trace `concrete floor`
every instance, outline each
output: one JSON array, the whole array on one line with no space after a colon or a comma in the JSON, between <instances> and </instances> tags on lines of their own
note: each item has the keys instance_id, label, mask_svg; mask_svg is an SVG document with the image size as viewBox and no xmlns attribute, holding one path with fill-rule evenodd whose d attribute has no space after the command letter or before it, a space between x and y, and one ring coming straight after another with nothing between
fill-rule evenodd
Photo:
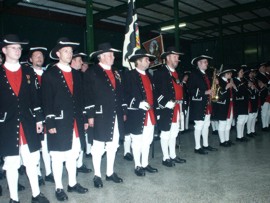
<instances>
[{"instance_id":1,"label":"concrete floor","mask_svg":"<svg viewBox=\"0 0 270 203\"><path fill-rule=\"evenodd\" d=\"M137 177L134 173L134 163L123 160L123 146L120 146L115 163L115 172L125 180L122 184L117 184L105 181L105 169L106 157L102 160L103 189L94 188L93 181L93 172L89 174L79 174L77 179L80 184L89 188L89 192L83 195L72 193L67 193L69 198L68 202L72 203L101 202L108 202L112 203L119 202L148 202L197 202L260 202L270 202L270 132L257 132L260 135L246 143L236 143L230 148L223 148L219 147L219 140L217 135L209 135L209 141L210 145L219 149L219 151L210 153L207 155L194 154L194 142L193 131L191 130L181 135L181 150L177 151L181 158L186 158L187 164L179 164L172 168L167 168L161 164L162 159L162 155L159 141L155 141L155 157L149 159L151 165L158 168L159 172L155 174L146 173L146 177ZM27 189L19 193L20 203L31 202L31 192L26 175L20 176L20 181ZM51 202L57 202L54 193L54 184L47 182L45 186L41 186L41 190ZM9 202L9 194L7 188L6 180L1 180L0 183L3 188L3 195L0 199L0 203ZM88 167L93 168L91 159L83 159ZM66 171L64 171L63 180L65 186L67 186L67 178ZM231 137L234 142L236 133L234 128L231 132Z\"/></svg>"}]
</instances>

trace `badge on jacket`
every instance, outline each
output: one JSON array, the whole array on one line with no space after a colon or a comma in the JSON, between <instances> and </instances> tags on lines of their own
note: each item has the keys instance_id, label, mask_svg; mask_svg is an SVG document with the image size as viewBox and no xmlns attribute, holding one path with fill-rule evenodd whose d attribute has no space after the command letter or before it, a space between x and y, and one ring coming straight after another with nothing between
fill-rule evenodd
<instances>
[{"instance_id":1,"label":"badge on jacket","mask_svg":"<svg viewBox=\"0 0 270 203\"><path fill-rule=\"evenodd\" d=\"M117 72L119 71L114 71L115 75L115 77L118 81L119 79L120 84L121 82L121 77L119 73Z\"/></svg>"},{"instance_id":2,"label":"badge on jacket","mask_svg":"<svg viewBox=\"0 0 270 203\"><path fill-rule=\"evenodd\" d=\"M30 79L30 75L26 75L28 85L29 84L31 83Z\"/></svg>"}]
</instances>

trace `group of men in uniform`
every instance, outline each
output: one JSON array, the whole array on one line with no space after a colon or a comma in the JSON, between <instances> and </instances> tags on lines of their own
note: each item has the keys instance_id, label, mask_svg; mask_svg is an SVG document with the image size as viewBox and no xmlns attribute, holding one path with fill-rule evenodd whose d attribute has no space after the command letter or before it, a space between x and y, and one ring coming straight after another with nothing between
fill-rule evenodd
<instances>
[{"instance_id":1,"label":"group of men in uniform","mask_svg":"<svg viewBox=\"0 0 270 203\"><path fill-rule=\"evenodd\" d=\"M82 66L82 58L86 55L77 51L79 43L71 41L67 38L60 38L50 53L50 58L58 62L43 72L42 66L47 49L43 47L32 47L29 51L29 60L32 68L22 66L19 62L23 48L29 42L20 40L17 35L6 35L1 42L1 50L6 58L0 72L0 155L4 157L4 163L3 168L6 172L6 176L10 192L10 202L19 202L18 191L18 168L23 164L26 169L32 191L32 203L50 202L40 191L39 187L40 167L40 149L42 149L42 155L46 171L45 181L55 182L55 196L58 201L63 201L68 199L62 183L62 174L64 164L68 173L68 181L67 192L75 192L81 194L86 194L89 190L78 183L76 177L77 172L89 173L91 170L84 165L82 160L83 150L85 146L89 154L90 145L94 172L93 182L96 188L103 187L101 171L101 161L105 152L107 157L106 180L116 183L120 183L124 181L114 170L114 162L120 139L126 135L130 135L134 161L134 173L138 176L145 176L146 172L157 173L158 169L150 165L148 160L150 145L153 140L155 126L160 132L160 142L163 155L162 166L173 167L177 163L185 163L186 160L176 155L176 139L180 131L185 129L184 119L190 111L190 120L194 120L195 153L206 154L217 149L209 145L208 139L211 116L219 121L218 131L221 146L231 146L229 132L233 118L237 114L237 141L243 141L244 124L249 121L248 135L254 136L255 124L258 108L260 104L262 113L263 130L268 130L269 122L269 91L266 86L269 82L269 76L263 68L257 76L259 83L254 82L253 69L247 70L240 67L235 82L232 82L232 68L226 68L219 73L217 83L220 87L218 92L219 98L214 107L212 99L213 92L211 78L207 75L208 61L213 58L203 55L194 58L191 63L196 67L183 82L177 70L181 54L175 47L169 47L160 57L166 62L152 74L147 71L151 61L157 58L142 49L137 50L128 60L135 63L135 69L122 73L113 67L115 57L114 53L121 52L111 47L111 43L103 43L98 45L98 50L90 54L90 59L97 62L83 73L79 70ZM237 102L248 101L245 110L239 110L243 105ZM253 100L257 96L257 107ZM245 72L247 81L242 80ZM201 147L201 136L203 141Z\"/></svg>"}]
</instances>

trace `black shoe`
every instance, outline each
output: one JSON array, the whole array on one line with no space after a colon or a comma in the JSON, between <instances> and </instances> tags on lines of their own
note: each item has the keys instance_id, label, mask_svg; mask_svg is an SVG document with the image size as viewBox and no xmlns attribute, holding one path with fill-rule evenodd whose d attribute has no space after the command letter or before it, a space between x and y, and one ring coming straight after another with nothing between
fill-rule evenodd
<instances>
[{"instance_id":1,"label":"black shoe","mask_svg":"<svg viewBox=\"0 0 270 203\"><path fill-rule=\"evenodd\" d=\"M154 173L158 172L158 169L157 168L153 168L152 166L148 164L146 167L143 167L144 170L150 173Z\"/></svg>"},{"instance_id":2,"label":"black shoe","mask_svg":"<svg viewBox=\"0 0 270 203\"><path fill-rule=\"evenodd\" d=\"M255 136L260 135L254 132L250 133L255 137Z\"/></svg>"},{"instance_id":3,"label":"black shoe","mask_svg":"<svg viewBox=\"0 0 270 203\"><path fill-rule=\"evenodd\" d=\"M243 142L243 139L241 138L236 138L236 142Z\"/></svg>"},{"instance_id":4,"label":"black shoe","mask_svg":"<svg viewBox=\"0 0 270 203\"><path fill-rule=\"evenodd\" d=\"M9 203L19 203L21 202L17 201L10 199Z\"/></svg>"},{"instance_id":5,"label":"black shoe","mask_svg":"<svg viewBox=\"0 0 270 203\"><path fill-rule=\"evenodd\" d=\"M94 180L94 185L96 188L100 188L104 186L103 185L101 178L97 176L94 176L93 182Z\"/></svg>"},{"instance_id":6,"label":"black shoe","mask_svg":"<svg viewBox=\"0 0 270 203\"><path fill-rule=\"evenodd\" d=\"M250 140L248 138L244 137L241 138L243 142L248 142Z\"/></svg>"},{"instance_id":7,"label":"black shoe","mask_svg":"<svg viewBox=\"0 0 270 203\"><path fill-rule=\"evenodd\" d=\"M19 183L18 184L18 191L22 191L25 190L25 187Z\"/></svg>"},{"instance_id":8,"label":"black shoe","mask_svg":"<svg viewBox=\"0 0 270 203\"><path fill-rule=\"evenodd\" d=\"M108 181L112 181L116 183L119 183L123 182L123 179L119 177L118 176L116 173L114 173L110 176L107 176L106 174L106 180Z\"/></svg>"},{"instance_id":9,"label":"black shoe","mask_svg":"<svg viewBox=\"0 0 270 203\"><path fill-rule=\"evenodd\" d=\"M68 196L66 194L63 189L57 189L55 193L55 195L58 201L63 201L68 200Z\"/></svg>"},{"instance_id":10,"label":"black shoe","mask_svg":"<svg viewBox=\"0 0 270 203\"><path fill-rule=\"evenodd\" d=\"M88 189L83 187L78 183L76 184L72 187L68 185L67 191L70 192L76 192L80 194L84 194L84 193L88 192Z\"/></svg>"},{"instance_id":11,"label":"black shoe","mask_svg":"<svg viewBox=\"0 0 270 203\"><path fill-rule=\"evenodd\" d=\"M45 185L45 182L42 176L38 176L38 178L39 186L44 185Z\"/></svg>"},{"instance_id":12,"label":"black shoe","mask_svg":"<svg viewBox=\"0 0 270 203\"><path fill-rule=\"evenodd\" d=\"M263 130L261 131L267 132L268 130L268 128L266 127L261 129Z\"/></svg>"},{"instance_id":13,"label":"black shoe","mask_svg":"<svg viewBox=\"0 0 270 203\"><path fill-rule=\"evenodd\" d=\"M88 169L84 163L81 167L77 168L77 172L84 173L88 173L92 172L92 169Z\"/></svg>"},{"instance_id":14,"label":"black shoe","mask_svg":"<svg viewBox=\"0 0 270 203\"><path fill-rule=\"evenodd\" d=\"M176 164L170 160L172 159L167 159L164 161L162 161L162 163L164 166L171 167L172 167Z\"/></svg>"},{"instance_id":15,"label":"black shoe","mask_svg":"<svg viewBox=\"0 0 270 203\"><path fill-rule=\"evenodd\" d=\"M227 142L230 146L235 145L231 140L228 140Z\"/></svg>"},{"instance_id":16,"label":"black shoe","mask_svg":"<svg viewBox=\"0 0 270 203\"><path fill-rule=\"evenodd\" d=\"M49 201L41 192L38 196L34 197L32 197L32 203L49 203Z\"/></svg>"},{"instance_id":17,"label":"black shoe","mask_svg":"<svg viewBox=\"0 0 270 203\"><path fill-rule=\"evenodd\" d=\"M125 160L129 161L133 161L133 157L131 153L126 153L124 157Z\"/></svg>"},{"instance_id":18,"label":"black shoe","mask_svg":"<svg viewBox=\"0 0 270 203\"><path fill-rule=\"evenodd\" d=\"M134 170L135 174L138 176L145 176L145 170L141 167L137 166Z\"/></svg>"},{"instance_id":19,"label":"black shoe","mask_svg":"<svg viewBox=\"0 0 270 203\"><path fill-rule=\"evenodd\" d=\"M231 147L231 146L228 142L224 141L226 142L220 143L220 146L225 147Z\"/></svg>"},{"instance_id":20,"label":"black shoe","mask_svg":"<svg viewBox=\"0 0 270 203\"><path fill-rule=\"evenodd\" d=\"M48 176L45 176L45 181L53 183L56 181L54 181L54 177L51 172Z\"/></svg>"},{"instance_id":21,"label":"black shoe","mask_svg":"<svg viewBox=\"0 0 270 203\"><path fill-rule=\"evenodd\" d=\"M0 184L0 196L2 196L2 188Z\"/></svg>"},{"instance_id":22,"label":"black shoe","mask_svg":"<svg viewBox=\"0 0 270 203\"><path fill-rule=\"evenodd\" d=\"M250 138L253 138L255 136L251 133L248 134L247 132L246 136Z\"/></svg>"},{"instance_id":23,"label":"black shoe","mask_svg":"<svg viewBox=\"0 0 270 203\"><path fill-rule=\"evenodd\" d=\"M204 149L202 150L213 151L218 151L218 149L210 146L204 147L205 146L201 147Z\"/></svg>"},{"instance_id":24,"label":"black shoe","mask_svg":"<svg viewBox=\"0 0 270 203\"><path fill-rule=\"evenodd\" d=\"M92 156L90 152L89 154L85 154L85 158L90 159Z\"/></svg>"},{"instance_id":25,"label":"black shoe","mask_svg":"<svg viewBox=\"0 0 270 203\"><path fill-rule=\"evenodd\" d=\"M186 160L179 157L175 157L173 160L171 157L171 161L175 163L186 163Z\"/></svg>"},{"instance_id":26,"label":"black shoe","mask_svg":"<svg viewBox=\"0 0 270 203\"><path fill-rule=\"evenodd\" d=\"M209 153L205 150L201 148L197 149L194 149L194 152L199 154L204 155L208 154Z\"/></svg>"}]
</instances>

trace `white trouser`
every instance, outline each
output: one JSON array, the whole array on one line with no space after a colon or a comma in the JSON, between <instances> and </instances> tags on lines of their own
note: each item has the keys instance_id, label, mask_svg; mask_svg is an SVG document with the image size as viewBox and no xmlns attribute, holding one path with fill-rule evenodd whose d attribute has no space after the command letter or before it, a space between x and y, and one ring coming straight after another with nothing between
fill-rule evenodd
<instances>
[{"instance_id":1,"label":"white trouser","mask_svg":"<svg viewBox=\"0 0 270 203\"><path fill-rule=\"evenodd\" d=\"M218 121L211 121L212 130L215 131L219 130L218 129Z\"/></svg>"},{"instance_id":2,"label":"white trouser","mask_svg":"<svg viewBox=\"0 0 270 203\"><path fill-rule=\"evenodd\" d=\"M77 182L76 179L76 161L78 157L81 150L81 146L79 138L75 136L75 132L73 130L73 134L72 147L70 150L66 151L50 151L50 153L52 160L52 167L55 183L55 188L58 189L63 189L62 181L63 165L64 161L68 174L68 182L69 186L73 187Z\"/></svg>"},{"instance_id":3,"label":"white trouser","mask_svg":"<svg viewBox=\"0 0 270 203\"><path fill-rule=\"evenodd\" d=\"M124 143L124 155L128 154L126 153L131 153L131 149L130 151L131 147L131 138L130 134L126 135L125 134Z\"/></svg>"},{"instance_id":4,"label":"white trouser","mask_svg":"<svg viewBox=\"0 0 270 203\"><path fill-rule=\"evenodd\" d=\"M187 109L185 120L185 130L188 130L189 128L189 106Z\"/></svg>"},{"instance_id":5,"label":"white trouser","mask_svg":"<svg viewBox=\"0 0 270 203\"><path fill-rule=\"evenodd\" d=\"M83 165L83 156L84 152L82 149L79 153L79 156L76 163L76 167L79 168Z\"/></svg>"},{"instance_id":6,"label":"white trouser","mask_svg":"<svg viewBox=\"0 0 270 203\"><path fill-rule=\"evenodd\" d=\"M40 153L41 152L37 151L30 153L29 149L28 144L24 144L26 145L21 145L19 151L19 155L13 156L8 156L4 157L4 162L3 169L6 170L6 176L9 189L10 193L10 198L16 201L19 201L18 192L18 179L19 177L18 170L21 165L22 160L22 164L26 167L26 171L30 184L32 191L32 196L35 197L40 194L38 179L37 166L39 162L40 158Z\"/></svg>"},{"instance_id":7,"label":"white trouser","mask_svg":"<svg viewBox=\"0 0 270 203\"><path fill-rule=\"evenodd\" d=\"M242 138L244 135L244 130L245 124L246 124L248 119L248 115L239 115L237 118L237 123L236 127L237 131L237 138Z\"/></svg>"},{"instance_id":8,"label":"white trouser","mask_svg":"<svg viewBox=\"0 0 270 203\"><path fill-rule=\"evenodd\" d=\"M151 144L153 140L154 130L154 125L152 125L151 120L149 115L148 117L147 126L144 126L143 133L138 135L131 134L132 146L133 153L135 165L135 169L137 166L142 167L146 167L148 164L148 160L150 145Z\"/></svg>"},{"instance_id":9,"label":"white trouser","mask_svg":"<svg viewBox=\"0 0 270 203\"><path fill-rule=\"evenodd\" d=\"M86 145L86 154L90 154L91 152L91 146L93 146L89 143L88 139L88 135L89 134L85 133Z\"/></svg>"},{"instance_id":10,"label":"white trouser","mask_svg":"<svg viewBox=\"0 0 270 203\"><path fill-rule=\"evenodd\" d=\"M50 155L48 151L47 140L47 134L44 134L44 140L41 141L41 143L42 149L41 147L42 156L45 168L45 175L47 176L52 173L51 166L51 159ZM38 168L38 175L41 176L42 176L40 168L40 163L39 161Z\"/></svg>"},{"instance_id":11,"label":"white trouser","mask_svg":"<svg viewBox=\"0 0 270 203\"><path fill-rule=\"evenodd\" d=\"M255 133L255 127L257 115L259 113L255 112L257 113L250 113L248 114L247 127L247 132L248 134L253 133Z\"/></svg>"},{"instance_id":12,"label":"white trouser","mask_svg":"<svg viewBox=\"0 0 270 203\"><path fill-rule=\"evenodd\" d=\"M117 149L119 146L119 137L118 120L116 115L113 135L113 140L109 142L103 142L95 140L93 140L93 144L91 152L92 154L92 160L95 173L96 176L101 177L101 170L100 172L101 160L102 156L106 150L107 154L107 170L106 172L107 176L111 176L113 174L114 170L114 164L115 156Z\"/></svg>"},{"instance_id":13,"label":"white trouser","mask_svg":"<svg viewBox=\"0 0 270 203\"><path fill-rule=\"evenodd\" d=\"M265 103L261 106L261 116L262 124L262 128L264 128L268 127L270 118L270 103L267 102L263 102Z\"/></svg>"},{"instance_id":14,"label":"white trouser","mask_svg":"<svg viewBox=\"0 0 270 203\"><path fill-rule=\"evenodd\" d=\"M226 141L229 141L230 135L230 131L233 119L232 111L231 110L230 118L228 118L225 120L219 120L219 127L218 131L220 140L220 143L222 143Z\"/></svg>"},{"instance_id":15,"label":"white trouser","mask_svg":"<svg viewBox=\"0 0 270 203\"><path fill-rule=\"evenodd\" d=\"M195 123L194 127L195 129L194 133L195 143L195 149L197 150L201 148L200 140L202 135L203 141L203 145L204 147L208 147L208 138L210 122L210 114L206 114L204 120L200 120L194 121Z\"/></svg>"},{"instance_id":16,"label":"white trouser","mask_svg":"<svg viewBox=\"0 0 270 203\"><path fill-rule=\"evenodd\" d=\"M165 159L170 159L170 158L174 159L176 156L175 148L176 144L176 137L177 137L180 130L180 119L179 121L180 116L181 115L177 114L177 122L175 123L171 123L171 127L169 131L161 131L160 138L161 146L163 154L163 161L167 160Z\"/></svg>"}]
</instances>

